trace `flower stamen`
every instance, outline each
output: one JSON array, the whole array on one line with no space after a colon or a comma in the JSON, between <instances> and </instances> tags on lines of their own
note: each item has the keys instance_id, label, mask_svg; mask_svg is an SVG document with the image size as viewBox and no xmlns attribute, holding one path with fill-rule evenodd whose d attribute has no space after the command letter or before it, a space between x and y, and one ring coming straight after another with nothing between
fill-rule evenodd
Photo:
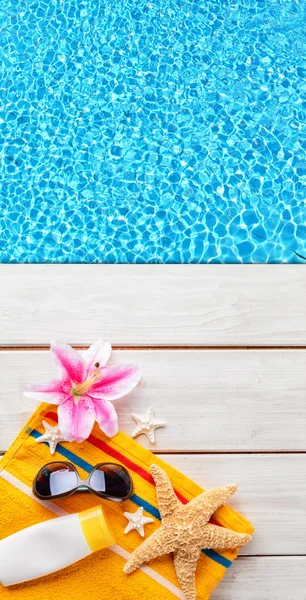
<instances>
[{"instance_id":1,"label":"flower stamen","mask_svg":"<svg viewBox=\"0 0 306 600\"><path fill-rule=\"evenodd\" d=\"M89 373L89 375L87 379L83 382L73 387L72 392L74 396L74 397L78 396L80 397L85 395L86 393L91 387L91 386L100 381L101 381L102 376L99 367L99 363L95 363L95 369Z\"/></svg>"}]
</instances>

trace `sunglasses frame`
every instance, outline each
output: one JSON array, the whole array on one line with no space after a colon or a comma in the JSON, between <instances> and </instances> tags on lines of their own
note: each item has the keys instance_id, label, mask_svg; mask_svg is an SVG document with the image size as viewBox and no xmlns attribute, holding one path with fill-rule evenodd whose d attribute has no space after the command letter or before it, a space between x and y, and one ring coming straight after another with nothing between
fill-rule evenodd
<instances>
[{"instance_id":1,"label":"sunglasses frame","mask_svg":"<svg viewBox=\"0 0 306 600\"><path fill-rule=\"evenodd\" d=\"M54 499L58 499L70 496L78 490L81 491L88 491L101 498L118 502L122 502L130 498L133 492L133 481L127 469L123 465L115 463L106 462L95 465L86 479L82 479L79 474L77 469L74 464L68 461L51 461L41 467L34 478L32 489L34 495L41 500L49 501ZM36 487L37 480L42 470L50 465L55 464L69 465L75 473L77 477L77 486L70 491L59 494L47 496L42 496L37 492ZM128 494L124 497L120 498L109 495L103 492L96 492L90 485L90 479L94 471L105 465L110 465L116 467L120 467L127 475L131 483L130 490Z\"/></svg>"}]
</instances>

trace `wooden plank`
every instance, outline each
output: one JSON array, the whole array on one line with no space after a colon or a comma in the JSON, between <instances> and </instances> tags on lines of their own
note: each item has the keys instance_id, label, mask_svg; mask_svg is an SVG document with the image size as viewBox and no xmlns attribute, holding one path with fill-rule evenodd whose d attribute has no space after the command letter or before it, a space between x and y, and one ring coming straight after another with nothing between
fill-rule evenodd
<instances>
[{"instance_id":1,"label":"wooden plank","mask_svg":"<svg viewBox=\"0 0 306 600\"><path fill-rule=\"evenodd\" d=\"M211 596L209 600L306 600L305 583L306 557L239 557L228 570L223 579ZM101 600L105 597L103 591L101 593Z\"/></svg>"},{"instance_id":2,"label":"wooden plank","mask_svg":"<svg viewBox=\"0 0 306 600\"><path fill-rule=\"evenodd\" d=\"M229 503L232 508L240 512L251 521L255 528L255 532L251 543L240 550L240 554L249 556L266 555L306 555L305 525L306 527L305 505L306 483L305 479L306 463L306 455L279 454L257 455L228 455L217 455L162 455L161 458L194 480L206 489L229 483L238 483L238 490Z\"/></svg>"},{"instance_id":3,"label":"wooden plank","mask_svg":"<svg viewBox=\"0 0 306 600\"><path fill-rule=\"evenodd\" d=\"M183 472L206 489L232 483L238 483L238 490L229 503L234 509L243 514L250 520L255 528L255 532L251 543L240 550L240 554L249 555L275 555L306 554L306 541L305 537L306 519L305 507L306 487L306 454L283 454L205 455L163 455L162 458L179 470Z\"/></svg>"},{"instance_id":4,"label":"wooden plank","mask_svg":"<svg viewBox=\"0 0 306 600\"><path fill-rule=\"evenodd\" d=\"M306 588L305 584L306 562L306 557L279 557L251 558L241 557L236 560L233 565L227 572L223 580L211 596L211 600L306 600Z\"/></svg>"},{"instance_id":5,"label":"wooden plank","mask_svg":"<svg viewBox=\"0 0 306 600\"><path fill-rule=\"evenodd\" d=\"M157 351L139 350L126 350L113 352L112 363L135 362L139 364L143 377L141 385L128 396L116 402L121 429L130 435L136 425L131 417L131 412L143 414L150 405L154 408L156 418L166 421L167 426L156 431L156 442L153 447L144 435L138 438L141 443L158 451L306 451L306 405L305 401L306 379L306 350L254 350L250 351L212 350L161 350ZM23 397L22 390L26 382L37 382L58 374L47 351L1 351L0 356L0 450L6 450L36 405Z\"/></svg>"},{"instance_id":6,"label":"wooden plank","mask_svg":"<svg viewBox=\"0 0 306 600\"><path fill-rule=\"evenodd\" d=\"M21 265L0 265L0 312L1 318L0 345L46 345L55 337L76 344L89 344L102 334L114 344L123 346L178 345L222 346L227 345L306 345L306 319L305 308L306 286L306 269L301 265Z\"/></svg>"}]
</instances>

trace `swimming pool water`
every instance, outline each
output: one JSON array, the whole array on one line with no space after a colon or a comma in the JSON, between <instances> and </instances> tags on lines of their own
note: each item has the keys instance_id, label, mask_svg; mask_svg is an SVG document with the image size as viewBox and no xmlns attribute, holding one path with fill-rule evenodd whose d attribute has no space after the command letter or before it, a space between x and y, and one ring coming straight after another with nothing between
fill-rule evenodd
<instances>
[{"instance_id":1,"label":"swimming pool water","mask_svg":"<svg viewBox=\"0 0 306 600\"><path fill-rule=\"evenodd\" d=\"M1 157L0 163L1 211L0 262L306 262L306 217L305 194L306 170L306 0L173 0L87 0L0 0L0 119Z\"/></svg>"}]
</instances>

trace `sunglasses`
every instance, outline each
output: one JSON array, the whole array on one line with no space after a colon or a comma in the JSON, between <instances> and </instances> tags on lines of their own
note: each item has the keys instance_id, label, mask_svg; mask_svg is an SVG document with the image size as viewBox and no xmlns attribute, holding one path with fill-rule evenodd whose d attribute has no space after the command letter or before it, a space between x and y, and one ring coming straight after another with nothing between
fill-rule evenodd
<instances>
[{"instance_id":1,"label":"sunglasses","mask_svg":"<svg viewBox=\"0 0 306 600\"><path fill-rule=\"evenodd\" d=\"M90 473L86 480L81 479L74 465L69 462L50 462L43 466L38 472L34 480L33 487L33 492L35 496L42 500L47 500L61 498L71 495L76 491L89 491L102 498L114 501L120 502L127 499L131 496L133 488L133 483L130 474L123 466L113 463L102 463L95 466Z\"/></svg>"}]
</instances>

